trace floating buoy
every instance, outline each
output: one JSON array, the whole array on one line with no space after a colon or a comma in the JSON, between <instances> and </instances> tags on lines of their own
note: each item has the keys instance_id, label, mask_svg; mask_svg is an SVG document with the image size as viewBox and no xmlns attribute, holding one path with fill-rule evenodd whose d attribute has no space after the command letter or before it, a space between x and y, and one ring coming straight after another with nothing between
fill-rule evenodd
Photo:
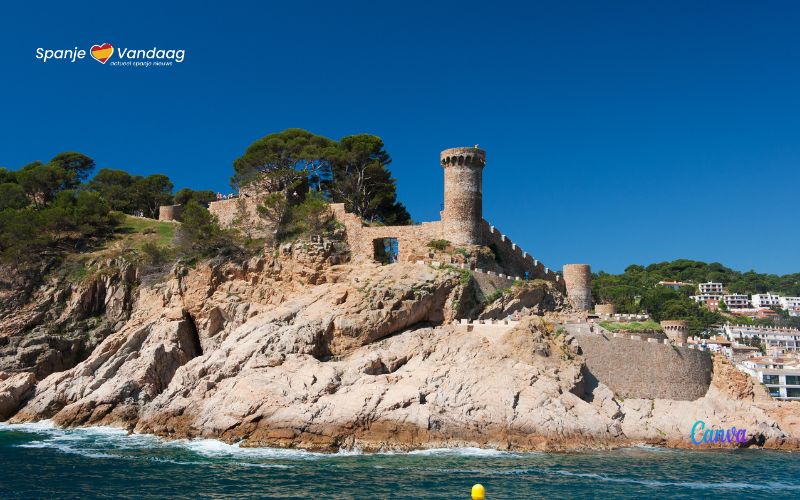
<instances>
[{"instance_id":1,"label":"floating buoy","mask_svg":"<svg viewBox=\"0 0 800 500\"><path fill-rule=\"evenodd\" d=\"M472 500L485 500L485 488L480 484L476 484L472 487L471 494Z\"/></svg>"}]
</instances>

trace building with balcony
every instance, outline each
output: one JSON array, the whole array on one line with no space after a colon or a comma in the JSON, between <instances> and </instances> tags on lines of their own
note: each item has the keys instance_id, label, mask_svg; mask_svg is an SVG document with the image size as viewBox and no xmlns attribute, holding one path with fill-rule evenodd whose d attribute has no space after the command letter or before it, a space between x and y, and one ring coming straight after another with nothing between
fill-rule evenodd
<instances>
[{"instance_id":1,"label":"building with balcony","mask_svg":"<svg viewBox=\"0 0 800 500\"><path fill-rule=\"evenodd\" d=\"M736 325L726 324L723 328L723 334L730 340L745 344L745 340L754 337L758 338L762 344L764 344L769 352L787 352L800 350L800 330L791 328L771 327L744 325Z\"/></svg>"},{"instance_id":2,"label":"building with balcony","mask_svg":"<svg viewBox=\"0 0 800 500\"><path fill-rule=\"evenodd\" d=\"M743 294L728 294L723 296L722 300L723 300L728 309L746 309L750 307L750 300L748 296Z\"/></svg>"},{"instance_id":3,"label":"building with balcony","mask_svg":"<svg viewBox=\"0 0 800 500\"><path fill-rule=\"evenodd\" d=\"M737 364L738 368L749 374L759 382L765 385L770 395L774 398L782 400L800 400L800 359L793 357L752 357Z\"/></svg>"},{"instance_id":4,"label":"building with balcony","mask_svg":"<svg viewBox=\"0 0 800 500\"><path fill-rule=\"evenodd\" d=\"M700 294L723 295L723 283L708 282L706 283L700 283L698 286Z\"/></svg>"},{"instance_id":5,"label":"building with balcony","mask_svg":"<svg viewBox=\"0 0 800 500\"><path fill-rule=\"evenodd\" d=\"M751 302L755 308L764 308L781 307L781 297L778 295L768 294L753 294L751 298Z\"/></svg>"}]
</instances>

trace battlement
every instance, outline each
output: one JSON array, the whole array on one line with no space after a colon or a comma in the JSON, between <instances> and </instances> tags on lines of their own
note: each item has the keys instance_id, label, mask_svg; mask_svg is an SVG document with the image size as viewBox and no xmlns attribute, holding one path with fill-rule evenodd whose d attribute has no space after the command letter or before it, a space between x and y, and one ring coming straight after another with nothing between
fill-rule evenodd
<instances>
[{"instance_id":1,"label":"battlement","mask_svg":"<svg viewBox=\"0 0 800 500\"><path fill-rule=\"evenodd\" d=\"M669 339L676 343L685 344L688 339L689 327L687 321L679 320L665 320L660 322L662 328Z\"/></svg>"},{"instance_id":2,"label":"battlement","mask_svg":"<svg viewBox=\"0 0 800 500\"><path fill-rule=\"evenodd\" d=\"M440 160L442 167L447 167L453 165L460 165L484 168L486 160L486 151L473 147L457 147L444 150L440 154Z\"/></svg>"},{"instance_id":3,"label":"battlement","mask_svg":"<svg viewBox=\"0 0 800 500\"><path fill-rule=\"evenodd\" d=\"M483 240L485 245L492 247L496 250L500 266L509 274L523 276L527 273L531 279L542 279L556 283L563 289L564 283L562 277L529 254L494 226L483 220L482 225Z\"/></svg>"}]
</instances>

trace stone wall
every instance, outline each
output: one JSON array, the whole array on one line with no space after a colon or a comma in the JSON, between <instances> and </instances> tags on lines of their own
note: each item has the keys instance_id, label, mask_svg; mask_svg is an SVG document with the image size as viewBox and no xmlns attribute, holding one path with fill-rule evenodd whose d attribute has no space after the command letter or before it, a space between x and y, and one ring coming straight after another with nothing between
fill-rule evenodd
<instances>
[{"instance_id":1,"label":"stone wall","mask_svg":"<svg viewBox=\"0 0 800 500\"><path fill-rule=\"evenodd\" d=\"M344 204L340 203L331 205L332 212L337 220L345 226L348 244L351 250L353 261L364 260L370 261L374 260L374 240L386 238L398 238L398 260L402 262L415 262L427 258L428 243L433 240L442 238L442 227L441 222L428 222L417 225L397 226L364 226L362 220L357 215L346 212Z\"/></svg>"},{"instance_id":2,"label":"stone wall","mask_svg":"<svg viewBox=\"0 0 800 500\"><path fill-rule=\"evenodd\" d=\"M423 223L418 225L398 226L365 226L357 215L346 212L344 204L331 204L332 212L337 220L345 226L348 242L354 260L374 260L374 240L385 238L398 238L398 261L405 262L428 261L429 249L428 245L432 240L443 239L450 241L450 235L441 221ZM524 278L525 272L529 273L529 279L542 279L556 283L560 289L564 290L564 283L561 277L525 252L493 226L482 220L482 243L488 246L493 245L500 259L500 267L505 271L504 276Z\"/></svg>"},{"instance_id":3,"label":"stone wall","mask_svg":"<svg viewBox=\"0 0 800 500\"><path fill-rule=\"evenodd\" d=\"M565 264L563 270L565 283L568 296L571 304L576 311L588 311L592 308L591 285L591 270L589 265L585 264Z\"/></svg>"},{"instance_id":4,"label":"stone wall","mask_svg":"<svg viewBox=\"0 0 800 500\"><path fill-rule=\"evenodd\" d=\"M667 320L659 322L667 337L674 342L685 345L688 339L689 329L688 322L681 320Z\"/></svg>"},{"instance_id":5,"label":"stone wall","mask_svg":"<svg viewBox=\"0 0 800 500\"><path fill-rule=\"evenodd\" d=\"M183 209L182 205L169 205L165 206L159 206L159 214L158 221L180 221Z\"/></svg>"},{"instance_id":6,"label":"stone wall","mask_svg":"<svg viewBox=\"0 0 800 500\"><path fill-rule=\"evenodd\" d=\"M590 387L595 379L607 386L618 396L625 398L695 400L705 395L710 384L712 373L712 361L710 353L691 349L642 340L632 340L629 336L616 338L595 334L579 334L574 336L581 348L587 370L587 382Z\"/></svg>"},{"instance_id":7,"label":"stone wall","mask_svg":"<svg viewBox=\"0 0 800 500\"><path fill-rule=\"evenodd\" d=\"M616 314L616 308L614 304L596 304L595 307L595 313L599 315L604 315L611 316Z\"/></svg>"},{"instance_id":8,"label":"stone wall","mask_svg":"<svg viewBox=\"0 0 800 500\"><path fill-rule=\"evenodd\" d=\"M250 237L255 238L265 237L271 234L275 228L270 226L267 221L258 214L257 207L260 203L262 197L253 190L242 189L237 197L210 202L208 206L209 212L216 217L221 227L226 228L231 228L235 226Z\"/></svg>"},{"instance_id":9,"label":"stone wall","mask_svg":"<svg viewBox=\"0 0 800 500\"><path fill-rule=\"evenodd\" d=\"M477 148L461 147L443 150L440 155L440 162L444 170L444 209L442 213L442 222L447 239L457 245L480 245L482 236L481 224L483 220L482 213L482 173L485 163L485 151Z\"/></svg>"},{"instance_id":10,"label":"stone wall","mask_svg":"<svg viewBox=\"0 0 800 500\"><path fill-rule=\"evenodd\" d=\"M488 222L483 219L482 224L482 235L483 244L496 250L501 266L508 275L524 277L526 271L531 279L543 279L555 282L562 288L564 284L561 277L534 258Z\"/></svg>"}]
</instances>

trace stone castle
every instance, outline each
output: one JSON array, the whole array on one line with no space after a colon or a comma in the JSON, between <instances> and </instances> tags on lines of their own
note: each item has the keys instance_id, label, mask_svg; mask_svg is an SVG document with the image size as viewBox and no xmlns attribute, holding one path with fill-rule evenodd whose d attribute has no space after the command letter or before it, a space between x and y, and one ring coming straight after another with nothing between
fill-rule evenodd
<instances>
[{"instance_id":1,"label":"stone castle","mask_svg":"<svg viewBox=\"0 0 800 500\"><path fill-rule=\"evenodd\" d=\"M482 246L492 248L500 269L485 271L509 279L541 279L553 282L569 296L572 308L580 312L592 310L591 285L591 270L587 264L565 264L563 277L536 259L483 218L482 181L486 160L486 151L477 147L455 147L440 152L440 163L444 173L444 202L440 220L413 225L397 226L368 226L356 215L347 212L343 203L331 204L333 215L346 229L346 237L354 260L382 260L387 247L392 253L390 261L411 262L425 261L428 257L429 243L435 240L445 240L458 247ZM224 227L230 227L243 218L256 219L257 194L242 190L238 197L209 203L209 209ZM160 220L175 220L180 214L180 206L165 206L160 209Z\"/></svg>"}]
</instances>

